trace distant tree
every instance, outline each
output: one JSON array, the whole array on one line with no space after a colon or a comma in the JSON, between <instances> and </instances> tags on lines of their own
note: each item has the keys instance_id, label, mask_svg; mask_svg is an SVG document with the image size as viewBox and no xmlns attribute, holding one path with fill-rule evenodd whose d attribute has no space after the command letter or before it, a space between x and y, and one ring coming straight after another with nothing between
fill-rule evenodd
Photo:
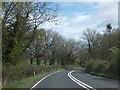
<instances>
[{"instance_id":1,"label":"distant tree","mask_svg":"<svg viewBox=\"0 0 120 90\"><path fill-rule=\"evenodd\" d=\"M67 41L66 44L66 64L71 64L75 63L76 56L77 50L77 42L73 39L71 39Z\"/></svg>"},{"instance_id":2,"label":"distant tree","mask_svg":"<svg viewBox=\"0 0 120 90\"><path fill-rule=\"evenodd\" d=\"M58 50L60 47L59 48L60 44L59 46L61 38L60 34L54 31L50 30L48 30L47 33L48 37L50 40L51 42L52 40L52 45L49 49L50 56L49 57L49 65L54 65L56 61L54 61L58 59L57 58L56 56L58 56Z\"/></svg>"},{"instance_id":3,"label":"distant tree","mask_svg":"<svg viewBox=\"0 0 120 90\"><path fill-rule=\"evenodd\" d=\"M106 31L109 33L111 33L112 27L110 23L106 25Z\"/></svg>"},{"instance_id":4,"label":"distant tree","mask_svg":"<svg viewBox=\"0 0 120 90\"><path fill-rule=\"evenodd\" d=\"M89 28L87 29L83 32L83 40L86 40L87 41L88 51L91 57L94 57L94 53L93 53L95 48L95 44L97 39L98 32L97 34L96 30L93 30Z\"/></svg>"},{"instance_id":5,"label":"distant tree","mask_svg":"<svg viewBox=\"0 0 120 90\"><path fill-rule=\"evenodd\" d=\"M44 29L38 29L36 32L35 37L33 41L27 49L28 52L30 56L31 60L31 65L33 63L33 59L37 58L36 59L37 66L38 65L40 65L40 57L44 55L46 47L46 41L45 43L46 39L46 33Z\"/></svg>"},{"instance_id":6,"label":"distant tree","mask_svg":"<svg viewBox=\"0 0 120 90\"><path fill-rule=\"evenodd\" d=\"M33 63L33 59L37 59L36 60L37 65L40 65L40 59L43 55L44 57L46 53L50 51L48 50L53 46L54 42L54 41L53 37L49 37L48 33L44 30L46 29L40 28L42 29L38 29L36 32L35 37L33 41L27 49L29 54L30 54L31 61L31 65ZM46 60L44 60L45 65L46 64Z\"/></svg>"}]
</instances>

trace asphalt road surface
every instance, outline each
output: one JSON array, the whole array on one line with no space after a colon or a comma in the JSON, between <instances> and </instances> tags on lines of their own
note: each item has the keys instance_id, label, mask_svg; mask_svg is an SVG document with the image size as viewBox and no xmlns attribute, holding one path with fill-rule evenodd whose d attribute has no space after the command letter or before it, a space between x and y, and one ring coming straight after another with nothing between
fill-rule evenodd
<instances>
[{"instance_id":1,"label":"asphalt road surface","mask_svg":"<svg viewBox=\"0 0 120 90\"><path fill-rule=\"evenodd\" d=\"M100 90L106 89L110 90L109 89L113 90L116 89L118 90L119 87L118 82L117 80L108 79L101 77L96 76L85 73L84 70L66 70L64 71L58 72L48 76L49 77L46 77L41 80L31 88L31 90L37 88L79 88L81 90L81 89L86 90L95 90L102 89Z\"/></svg>"}]
</instances>

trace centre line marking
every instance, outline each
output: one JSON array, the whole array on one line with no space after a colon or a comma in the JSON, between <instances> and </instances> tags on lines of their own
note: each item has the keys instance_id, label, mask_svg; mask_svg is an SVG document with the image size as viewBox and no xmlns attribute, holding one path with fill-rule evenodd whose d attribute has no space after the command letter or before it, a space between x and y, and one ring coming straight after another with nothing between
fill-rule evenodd
<instances>
[{"instance_id":1,"label":"centre line marking","mask_svg":"<svg viewBox=\"0 0 120 90\"><path fill-rule=\"evenodd\" d=\"M74 69L72 72L71 70L68 74L68 77L73 81L82 87L87 90L97 90L92 87L79 80L73 76L72 76L71 72L72 73L76 71Z\"/></svg>"}]
</instances>

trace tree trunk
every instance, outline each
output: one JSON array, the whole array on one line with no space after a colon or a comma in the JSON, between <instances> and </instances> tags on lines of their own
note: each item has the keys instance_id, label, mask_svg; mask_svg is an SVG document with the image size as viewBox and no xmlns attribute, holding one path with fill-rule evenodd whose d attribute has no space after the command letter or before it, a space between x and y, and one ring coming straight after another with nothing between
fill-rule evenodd
<instances>
[{"instance_id":1,"label":"tree trunk","mask_svg":"<svg viewBox=\"0 0 120 90\"><path fill-rule=\"evenodd\" d=\"M30 63L33 64L33 58L31 58Z\"/></svg>"},{"instance_id":2,"label":"tree trunk","mask_svg":"<svg viewBox=\"0 0 120 90\"><path fill-rule=\"evenodd\" d=\"M38 56L36 58L37 65L40 65L40 60Z\"/></svg>"},{"instance_id":3,"label":"tree trunk","mask_svg":"<svg viewBox=\"0 0 120 90\"><path fill-rule=\"evenodd\" d=\"M44 61L44 65L46 66L46 62L47 63L45 59Z\"/></svg>"}]
</instances>

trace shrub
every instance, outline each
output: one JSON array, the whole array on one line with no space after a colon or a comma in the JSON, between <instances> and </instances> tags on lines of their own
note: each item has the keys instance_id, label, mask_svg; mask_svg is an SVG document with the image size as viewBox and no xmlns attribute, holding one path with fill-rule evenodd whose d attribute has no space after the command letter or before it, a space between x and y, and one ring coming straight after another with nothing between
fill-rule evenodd
<instances>
[{"instance_id":1,"label":"shrub","mask_svg":"<svg viewBox=\"0 0 120 90\"><path fill-rule=\"evenodd\" d=\"M95 62L96 61L91 60L87 62L86 67L86 71L88 72L93 71L93 66Z\"/></svg>"},{"instance_id":2,"label":"shrub","mask_svg":"<svg viewBox=\"0 0 120 90\"><path fill-rule=\"evenodd\" d=\"M36 65L31 65L27 63L23 62L18 63L20 64L15 65L11 65L7 64L8 65L3 64L2 67L3 65L2 71L3 69L2 76L2 80L3 84L4 84L18 80L19 80L32 76L37 74L44 73L59 69L62 67L60 66L54 66L50 65L52 66L48 66L40 65L42 66L38 65L40 66Z\"/></svg>"},{"instance_id":3,"label":"shrub","mask_svg":"<svg viewBox=\"0 0 120 90\"><path fill-rule=\"evenodd\" d=\"M91 60L87 62L86 69L87 72L96 72L99 73L97 72L102 73L106 71L106 66L107 68L106 62L101 60Z\"/></svg>"},{"instance_id":4,"label":"shrub","mask_svg":"<svg viewBox=\"0 0 120 90\"><path fill-rule=\"evenodd\" d=\"M107 73L111 74L114 76L118 76L119 72L118 67L120 63L120 49L116 47L113 47L109 49L110 53L111 59L109 66L107 70ZM113 74L113 73L114 73L115 74Z\"/></svg>"}]
</instances>

